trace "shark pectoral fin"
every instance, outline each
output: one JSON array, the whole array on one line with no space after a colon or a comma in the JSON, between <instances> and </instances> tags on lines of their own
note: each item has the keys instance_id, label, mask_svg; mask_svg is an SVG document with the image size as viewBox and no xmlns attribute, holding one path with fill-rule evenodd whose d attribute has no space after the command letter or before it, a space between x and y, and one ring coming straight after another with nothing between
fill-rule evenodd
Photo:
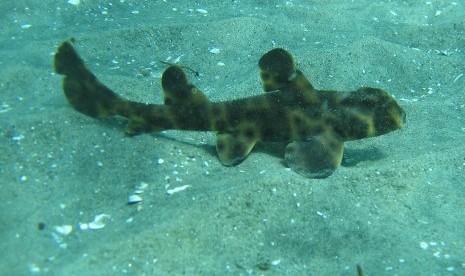
<instances>
[{"instance_id":1,"label":"shark pectoral fin","mask_svg":"<svg viewBox=\"0 0 465 276\"><path fill-rule=\"evenodd\" d=\"M331 175L341 163L343 154L343 141L328 135L319 136L311 137L305 141L296 141L291 143L286 147L285 158L290 168L301 175L310 178L325 178Z\"/></svg>"},{"instance_id":2,"label":"shark pectoral fin","mask_svg":"<svg viewBox=\"0 0 465 276\"><path fill-rule=\"evenodd\" d=\"M208 100L204 94L198 89L193 85L189 83L185 74L182 69L178 66L172 65L165 70L162 76L162 84L164 99L164 103L167 105L189 105L193 107L206 104Z\"/></svg>"},{"instance_id":3,"label":"shark pectoral fin","mask_svg":"<svg viewBox=\"0 0 465 276\"><path fill-rule=\"evenodd\" d=\"M101 83L85 65L83 61L78 55L70 42L66 41L60 45L57 52L54 57L54 62L55 72L65 76L63 80L63 89L68 102L72 105L74 109L88 116L96 118L102 118L118 114L118 108L125 104L124 100L117 95L111 90Z\"/></svg>"},{"instance_id":4,"label":"shark pectoral fin","mask_svg":"<svg viewBox=\"0 0 465 276\"><path fill-rule=\"evenodd\" d=\"M248 155L258 140L254 139L249 139L240 134L222 133L217 134L217 141L216 148L220 162L226 166L233 166L237 165L243 161Z\"/></svg>"}]
</instances>

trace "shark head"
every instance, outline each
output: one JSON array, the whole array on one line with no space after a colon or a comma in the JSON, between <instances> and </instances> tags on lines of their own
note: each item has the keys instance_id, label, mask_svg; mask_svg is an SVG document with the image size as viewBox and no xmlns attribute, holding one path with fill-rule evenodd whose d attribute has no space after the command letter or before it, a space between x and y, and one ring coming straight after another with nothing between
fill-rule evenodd
<instances>
[{"instance_id":1,"label":"shark head","mask_svg":"<svg viewBox=\"0 0 465 276\"><path fill-rule=\"evenodd\" d=\"M382 135L393 131L403 127L406 122L406 113L393 98L388 93L381 89L368 87L364 87L355 91L348 93L346 97L343 97L340 103L339 112L342 118L337 128L338 130L346 140L351 140Z\"/></svg>"}]
</instances>

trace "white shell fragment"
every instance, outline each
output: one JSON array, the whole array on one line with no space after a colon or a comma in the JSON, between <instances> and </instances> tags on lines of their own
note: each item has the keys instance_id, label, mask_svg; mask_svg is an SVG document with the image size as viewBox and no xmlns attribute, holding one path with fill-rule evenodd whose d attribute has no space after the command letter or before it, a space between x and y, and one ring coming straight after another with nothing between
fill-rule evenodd
<instances>
[{"instance_id":1,"label":"white shell fragment","mask_svg":"<svg viewBox=\"0 0 465 276\"><path fill-rule=\"evenodd\" d=\"M196 9L197 12L202 14L206 14L209 12L207 10L203 9L198 8L200 9Z\"/></svg>"},{"instance_id":2,"label":"white shell fragment","mask_svg":"<svg viewBox=\"0 0 465 276\"><path fill-rule=\"evenodd\" d=\"M454 79L453 83L457 82L464 74L462 73L460 74ZM1 113L1 109L0 111Z\"/></svg>"},{"instance_id":3,"label":"white shell fragment","mask_svg":"<svg viewBox=\"0 0 465 276\"><path fill-rule=\"evenodd\" d=\"M80 225L79 225L81 230L95 230L104 228L105 226L104 220L107 219L109 219L111 216L107 214L99 214L94 217L94 221L93 221L89 223L80 223Z\"/></svg>"},{"instance_id":4,"label":"white shell fragment","mask_svg":"<svg viewBox=\"0 0 465 276\"><path fill-rule=\"evenodd\" d=\"M281 259L276 259L272 261L271 260L271 264L275 266L279 265L282 261Z\"/></svg>"},{"instance_id":5,"label":"white shell fragment","mask_svg":"<svg viewBox=\"0 0 465 276\"><path fill-rule=\"evenodd\" d=\"M181 55L177 57L171 62L175 64L178 63L183 56L184 55Z\"/></svg>"},{"instance_id":6,"label":"white shell fragment","mask_svg":"<svg viewBox=\"0 0 465 276\"><path fill-rule=\"evenodd\" d=\"M107 214L99 214L101 215L96 215L93 222L89 223L89 229L93 229L91 230L97 229L101 229L105 227L105 223L103 222L105 219L109 219L111 216Z\"/></svg>"},{"instance_id":7,"label":"white shell fragment","mask_svg":"<svg viewBox=\"0 0 465 276\"><path fill-rule=\"evenodd\" d=\"M145 189L148 187L148 183L144 182L140 182L140 183L136 185L136 191L135 189L134 194L140 194L144 193Z\"/></svg>"},{"instance_id":8,"label":"white shell fragment","mask_svg":"<svg viewBox=\"0 0 465 276\"><path fill-rule=\"evenodd\" d=\"M128 203L130 204L134 204L142 201L143 200L142 197L136 194L132 194L134 195L130 195L128 198Z\"/></svg>"},{"instance_id":9,"label":"white shell fragment","mask_svg":"<svg viewBox=\"0 0 465 276\"><path fill-rule=\"evenodd\" d=\"M172 189L167 190L166 193L169 195L171 195L175 193L183 191L189 187L192 187L189 185L185 185L177 187L176 187Z\"/></svg>"},{"instance_id":10,"label":"white shell fragment","mask_svg":"<svg viewBox=\"0 0 465 276\"><path fill-rule=\"evenodd\" d=\"M213 48L212 48L208 51L211 53L215 54L219 54L221 50L220 49L220 48L215 47Z\"/></svg>"},{"instance_id":11,"label":"white shell fragment","mask_svg":"<svg viewBox=\"0 0 465 276\"><path fill-rule=\"evenodd\" d=\"M419 243L420 247L425 250L429 247L428 243L423 241Z\"/></svg>"},{"instance_id":12,"label":"white shell fragment","mask_svg":"<svg viewBox=\"0 0 465 276\"><path fill-rule=\"evenodd\" d=\"M73 228L71 225L64 225L60 226L55 226L54 228L56 232L60 234L65 236L70 234L72 232Z\"/></svg>"},{"instance_id":13,"label":"white shell fragment","mask_svg":"<svg viewBox=\"0 0 465 276\"><path fill-rule=\"evenodd\" d=\"M67 4L68 3L76 6L80 4L80 0L68 0Z\"/></svg>"},{"instance_id":14,"label":"white shell fragment","mask_svg":"<svg viewBox=\"0 0 465 276\"><path fill-rule=\"evenodd\" d=\"M6 103L1 103L0 106L0 113L4 113L10 111L12 108Z\"/></svg>"}]
</instances>

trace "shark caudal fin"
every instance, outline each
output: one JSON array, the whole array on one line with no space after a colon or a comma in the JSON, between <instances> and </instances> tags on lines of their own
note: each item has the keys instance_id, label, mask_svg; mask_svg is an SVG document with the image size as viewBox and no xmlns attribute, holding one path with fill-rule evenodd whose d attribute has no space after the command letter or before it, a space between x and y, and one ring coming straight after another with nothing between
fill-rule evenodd
<instances>
[{"instance_id":1,"label":"shark caudal fin","mask_svg":"<svg viewBox=\"0 0 465 276\"><path fill-rule=\"evenodd\" d=\"M86 115L96 118L102 118L117 114L117 107L125 102L111 90L101 83L98 80L86 66L81 58L77 54L70 41L66 41L60 45L57 52L54 57L54 62L55 72L64 76L63 83L63 89L69 103L78 111Z\"/></svg>"}]
</instances>

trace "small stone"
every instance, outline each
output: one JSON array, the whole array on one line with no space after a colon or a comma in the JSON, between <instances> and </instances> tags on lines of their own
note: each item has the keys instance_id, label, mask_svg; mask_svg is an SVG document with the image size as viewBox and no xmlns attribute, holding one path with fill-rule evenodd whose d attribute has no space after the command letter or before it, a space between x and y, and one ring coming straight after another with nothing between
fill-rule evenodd
<instances>
[{"instance_id":1,"label":"small stone","mask_svg":"<svg viewBox=\"0 0 465 276\"><path fill-rule=\"evenodd\" d=\"M38 230L44 230L46 226L47 225L43 222L39 222L37 226Z\"/></svg>"}]
</instances>

